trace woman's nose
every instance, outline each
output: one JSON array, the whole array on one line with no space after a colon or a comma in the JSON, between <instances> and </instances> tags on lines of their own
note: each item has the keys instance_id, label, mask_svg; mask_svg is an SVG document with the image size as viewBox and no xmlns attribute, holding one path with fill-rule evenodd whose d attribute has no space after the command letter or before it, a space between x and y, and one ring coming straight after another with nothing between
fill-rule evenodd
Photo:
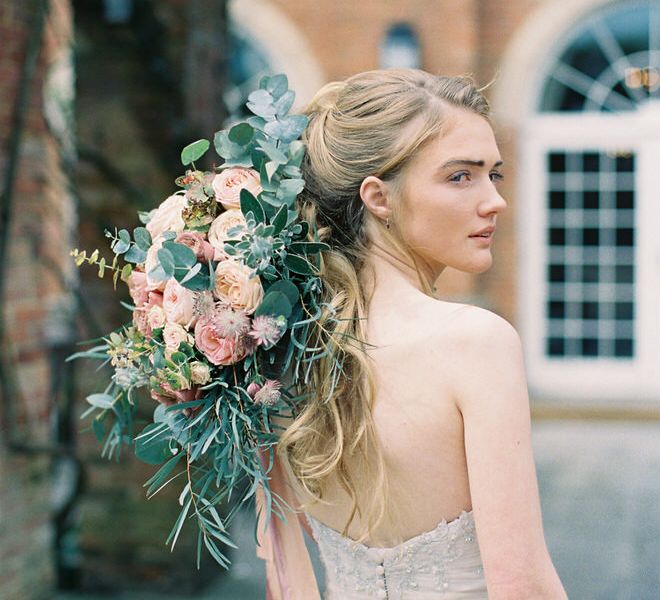
<instances>
[{"instance_id":1,"label":"woman's nose","mask_svg":"<svg viewBox=\"0 0 660 600\"><path fill-rule=\"evenodd\" d=\"M496 187L493 184L490 188L488 196L480 205L480 211L484 214L498 213L502 211L507 207L507 203Z\"/></svg>"}]
</instances>

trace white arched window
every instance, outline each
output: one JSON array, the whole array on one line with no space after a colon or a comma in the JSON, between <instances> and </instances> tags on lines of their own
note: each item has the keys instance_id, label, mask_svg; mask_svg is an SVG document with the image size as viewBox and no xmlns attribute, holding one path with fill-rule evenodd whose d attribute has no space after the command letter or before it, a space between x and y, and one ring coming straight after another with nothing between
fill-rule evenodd
<instances>
[{"instance_id":1,"label":"white arched window","mask_svg":"<svg viewBox=\"0 0 660 600\"><path fill-rule=\"evenodd\" d=\"M614 2L581 18L556 44L537 78L535 114L525 122L521 137L519 205L521 241L521 314L527 352L530 388L536 397L600 403L610 401L637 403L660 399L660 0Z\"/></svg>"}]
</instances>

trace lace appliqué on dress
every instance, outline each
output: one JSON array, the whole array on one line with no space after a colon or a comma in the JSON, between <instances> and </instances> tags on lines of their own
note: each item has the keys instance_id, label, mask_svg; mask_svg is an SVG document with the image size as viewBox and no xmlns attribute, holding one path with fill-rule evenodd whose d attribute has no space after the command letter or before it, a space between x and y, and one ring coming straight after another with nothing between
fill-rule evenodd
<instances>
[{"instance_id":1,"label":"lace appliqu\u00e9 on dress","mask_svg":"<svg viewBox=\"0 0 660 600\"><path fill-rule=\"evenodd\" d=\"M390 548L369 547L351 540L309 516L308 519L318 545L326 571L327 600L359 600L371 598L380 598L390 600L414 600L448 599L475 600L487 599L484 577L472 513L463 511L460 516L450 522L442 521L434 530L416 536L397 546Z\"/></svg>"}]
</instances>

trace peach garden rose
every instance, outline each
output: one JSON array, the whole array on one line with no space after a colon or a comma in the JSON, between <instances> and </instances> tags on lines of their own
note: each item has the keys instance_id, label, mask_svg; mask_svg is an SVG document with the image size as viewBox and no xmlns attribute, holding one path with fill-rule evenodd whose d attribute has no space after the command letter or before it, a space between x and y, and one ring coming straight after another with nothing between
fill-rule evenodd
<instances>
[{"instance_id":1,"label":"peach garden rose","mask_svg":"<svg viewBox=\"0 0 660 600\"><path fill-rule=\"evenodd\" d=\"M179 232L184 229L185 223L182 216L182 212L185 207L187 202L185 197L181 194L174 194L165 199L152 215L146 226L154 242L164 231L172 231Z\"/></svg>"},{"instance_id":2,"label":"peach garden rose","mask_svg":"<svg viewBox=\"0 0 660 600\"><path fill-rule=\"evenodd\" d=\"M227 210L240 208L240 191L245 188L256 197L262 190L259 173L253 169L249 169L240 167L232 167L224 170L214 177L212 185L216 199Z\"/></svg>"},{"instance_id":3,"label":"peach garden rose","mask_svg":"<svg viewBox=\"0 0 660 600\"><path fill-rule=\"evenodd\" d=\"M173 277L166 282L163 294L163 308L168 322L177 323L186 327L190 327L195 324L196 316L194 309L195 299L195 293L181 285Z\"/></svg>"},{"instance_id":4,"label":"peach garden rose","mask_svg":"<svg viewBox=\"0 0 660 600\"><path fill-rule=\"evenodd\" d=\"M263 300L263 289L259 276L253 276L251 268L232 259L226 259L217 265L215 273L216 279L214 293L217 299L224 304L236 310L242 310L248 314L252 314Z\"/></svg>"},{"instance_id":5,"label":"peach garden rose","mask_svg":"<svg viewBox=\"0 0 660 600\"><path fill-rule=\"evenodd\" d=\"M231 209L224 212L213 221L208 232L208 239L215 251L214 260L224 260L228 256L224 250L224 245L227 240L234 239L240 239L241 235L230 236L227 232L231 229L240 226L246 227L246 221L241 211L236 209Z\"/></svg>"},{"instance_id":6,"label":"peach garden rose","mask_svg":"<svg viewBox=\"0 0 660 600\"><path fill-rule=\"evenodd\" d=\"M176 350L181 342L185 342L192 344L194 340L191 334L187 332L183 326L174 322L167 322L164 327L163 332L163 340L167 348L170 348Z\"/></svg>"}]
</instances>

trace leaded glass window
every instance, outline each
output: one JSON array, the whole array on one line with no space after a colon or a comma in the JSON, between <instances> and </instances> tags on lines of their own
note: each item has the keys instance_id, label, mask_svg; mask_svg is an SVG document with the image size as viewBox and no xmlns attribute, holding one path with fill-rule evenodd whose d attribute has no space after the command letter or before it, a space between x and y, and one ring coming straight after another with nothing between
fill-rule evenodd
<instances>
[{"instance_id":1,"label":"leaded glass window","mask_svg":"<svg viewBox=\"0 0 660 600\"><path fill-rule=\"evenodd\" d=\"M546 354L551 357L606 357L629 358L634 357L635 281L635 155L631 152L614 153L595 150L577 151L554 150L547 153L548 182L547 207L549 214L546 233L547 253L546 276L548 293L545 310L546 322Z\"/></svg>"},{"instance_id":2,"label":"leaded glass window","mask_svg":"<svg viewBox=\"0 0 660 600\"><path fill-rule=\"evenodd\" d=\"M656 0L637 1L616 3L591 15L566 36L568 41L548 70L547 78L540 97L540 112L589 111L617 112L634 110L637 105L650 99L660 100L660 3Z\"/></svg>"}]
</instances>

